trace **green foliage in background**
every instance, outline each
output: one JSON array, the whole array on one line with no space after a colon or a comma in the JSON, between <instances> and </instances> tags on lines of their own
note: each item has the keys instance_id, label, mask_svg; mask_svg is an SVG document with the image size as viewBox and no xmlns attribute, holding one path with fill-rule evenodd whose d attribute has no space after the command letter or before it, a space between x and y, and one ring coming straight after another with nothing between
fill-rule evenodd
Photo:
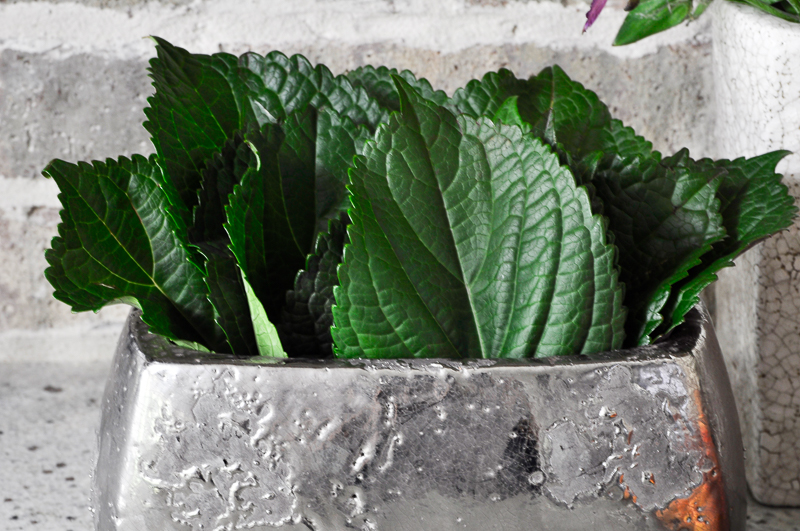
<instances>
[{"instance_id":1,"label":"green foliage in background","mask_svg":"<svg viewBox=\"0 0 800 531\"><path fill-rule=\"evenodd\" d=\"M676 26L686 21L691 21L696 19L705 12L712 0L631 0L626 8L629 12L620 28L614 41L614 45L622 45L629 44ZM764 12L790 22L800 23L800 0L727 0L751 6Z\"/></svg>"}]
</instances>

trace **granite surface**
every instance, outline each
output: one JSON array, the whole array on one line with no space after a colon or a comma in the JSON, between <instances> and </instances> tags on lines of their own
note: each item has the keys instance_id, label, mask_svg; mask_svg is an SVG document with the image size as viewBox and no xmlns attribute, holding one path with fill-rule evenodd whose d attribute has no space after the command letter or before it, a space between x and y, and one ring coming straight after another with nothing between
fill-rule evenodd
<instances>
[{"instance_id":1,"label":"granite surface","mask_svg":"<svg viewBox=\"0 0 800 531\"><path fill-rule=\"evenodd\" d=\"M96 450L96 432L99 426L100 405L106 378L110 367L110 358L85 356L79 363L70 363L33 355L32 351L5 359L27 359L31 361L0 361L0 477L5 478L0 484L0 528L9 531L88 531L92 529L92 516L89 510L90 476ZM751 500L748 521L748 531L800 531L800 509L779 509L760 506ZM108 342L106 353L113 352L114 337L108 334L94 342L99 347ZM17 348L32 350L34 344L16 341ZM0 339L0 346L9 345Z\"/></svg>"}]
</instances>

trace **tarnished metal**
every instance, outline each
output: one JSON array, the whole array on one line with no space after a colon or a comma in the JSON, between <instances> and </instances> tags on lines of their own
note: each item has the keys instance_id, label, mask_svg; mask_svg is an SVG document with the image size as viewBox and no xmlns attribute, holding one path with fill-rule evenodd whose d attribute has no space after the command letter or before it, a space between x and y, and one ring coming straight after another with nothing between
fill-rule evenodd
<instances>
[{"instance_id":1,"label":"tarnished metal","mask_svg":"<svg viewBox=\"0 0 800 531\"><path fill-rule=\"evenodd\" d=\"M120 341L105 398L95 489L96 526L99 531L182 531L285 528L315 530L561 530L744 530L746 505L741 442L733 398L713 330L704 311L695 308L671 339L657 345L591 356L529 361L476 360L344 361L283 360L274 362L199 358L196 352L179 349L150 334L134 312Z\"/></svg>"}]
</instances>

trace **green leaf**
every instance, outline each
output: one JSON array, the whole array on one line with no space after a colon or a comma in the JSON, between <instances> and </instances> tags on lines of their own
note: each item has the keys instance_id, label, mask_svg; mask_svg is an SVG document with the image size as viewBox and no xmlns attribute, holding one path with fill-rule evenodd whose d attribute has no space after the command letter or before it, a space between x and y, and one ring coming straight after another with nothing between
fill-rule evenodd
<instances>
[{"instance_id":1,"label":"green leaf","mask_svg":"<svg viewBox=\"0 0 800 531\"><path fill-rule=\"evenodd\" d=\"M220 153L215 154L207 163L207 167L203 170L203 178L198 194L198 203L194 210L192 227L189 231L191 243L210 242L228 239L223 226L226 220L225 207L234 188L248 168L249 158L239 156L241 152L247 153L250 148L241 149L245 141L243 131L237 131L231 138L226 141Z\"/></svg>"},{"instance_id":2,"label":"green leaf","mask_svg":"<svg viewBox=\"0 0 800 531\"><path fill-rule=\"evenodd\" d=\"M503 69L495 73L488 73L480 81L472 80L464 89L460 89L453 95L453 105L461 112L474 117L483 116L493 117L502 112L507 112L513 98L521 120L530 125L534 135L542 138L556 150L564 164L568 164L582 184L589 181L594 168L591 162L596 161L598 152L623 157L652 155L652 144L636 134L632 129L613 119L607 107L596 94L577 82L570 79L560 67L554 66L546 68L526 81L515 78L510 71ZM501 116L501 122L509 119Z\"/></svg>"},{"instance_id":3,"label":"green leaf","mask_svg":"<svg viewBox=\"0 0 800 531\"><path fill-rule=\"evenodd\" d=\"M615 348L621 343L623 322L622 291L613 262L614 248L605 243L605 224L601 217L592 215L586 190L575 188L574 179L547 147L515 127L459 116L426 101L399 79L403 113L393 115L351 170L351 224L335 297L333 338L337 357L541 357Z\"/></svg>"},{"instance_id":4,"label":"green leaf","mask_svg":"<svg viewBox=\"0 0 800 531\"><path fill-rule=\"evenodd\" d=\"M732 260L753 245L773 234L791 226L797 210L786 186L781 183L781 175L775 173L776 165L790 152L776 151L748 159L742 158L733 161L704 159L693 163L704 172L720 174L721 183L717 194L726 235L723 239L715 243L710 251L703 255L702 262L691 270L688 277L676 285L664 310L669 317L663 328L663 333L682 323L685 313L698 302L700 292L717 278L715 273L724 267L732 265Z\"/></svg>"},{"instance_id":5,"label":"green leaf","mask_svg":"<svg viewBox=\"0 0 800 531\"><path fill-rule=\"evenodd\" d=\"M252 319L252 323L255 334L258 351L260 356L274 358L286 358L287 356L282 347L277 330L274 325L269 319L265 310L259 299L243 274L242 278Z\"/></svg>"},{"instance_id":6,"label":"green leaf","mask_svg":"<svg viewBox=\"0 0 800 531\"><path fill-rule=\"evenodd\" d=\"M648 343L650 334L661 322L660 310L666 302L672 285L686 277L689 270L700 262L700 257L725 236L716 193L721 183L719 172L709 168L699 167L692 162L685 149L675 155L660 161L652 157L617 160L610 169L601 171L593 181L597 196L603 205L603 213L608 216L615 243L619 248L620 280L627 286L625 303L629 310L626 332L629 345Z\"/></svg>"},{"instance_id":7,"label":"green leaf","mask_svg":"<svg viewBox=\"0 0 800 531\"><path fill-rule=\"evenodd\" d=\"M339 215L349 207L346 185L349 181L348 172L352 166L355 155L362 154L366 141L373 136L365 126L357 126L349 119L329 110L318 112L316 128L316 216L317 220L316 233L327 231L327 224L330 220L339 219Z\"/></svg>"},{"instance_id":8,"label":"green leaf","mask_svg":"<svg viewBox=\"0 0 800 531\"><path fill-rule=\"evenodd\" d=\"M61 190L60 198L64 208L59 238L49 256L51 263L49 278L55 279L56 289L78 309L97 309L102 305L118 302L132 303L143 310L142 318L154 332L169 338L197 341L215 348L222 337L213 320L213 311L207 299L203 276L178 221L170 214L168 198L160 186L162 178L153 158L135 157L103 162L71 164L58 160L51 162L44 171L45 175L54 179Z\"/></svg>"},{"instance_id":9,"label":"green leaf","mask_svg":"<svg viewBox=\"0 0 800 531\"><path fill-rule=\"evenodd\" d=\"M83 253L81 244L76 232L74 224L67 214L67 210L61 210L61 217L62 221L58 228L60 235L52 239L51 248L46 250L45 256L49 266L45 271L45 277L55 289L54 298L69 305L74 312L91 311L98 311L107 304L109 304L108 300L91 292L79 279L77 283L72 281L67 275L62 262L69 251Z\"/></svg>"},{"instance_id":10,"label":"green leaf","mask_svg":"<svg viewBox=\"0 0 800 531\"><path fill-rule=\"evenodd\" d=\"M270 319L277 323L280 318L280 310L286 290L290 288L295 274L304 265L306 248L297 240L284 200L279 154L285 137L280 127L268 125L261 130L247 135L246 140L239 148L237 156L246 162L240 166L246 169L230 198L229 204L225 208L227 219L225 227L231 242L230 247L239 265L257 297L263 304Z\"/></svg>"},{"instance_id":11,"label":"green leaf","mask_svg":"<svg viewBox=\"0 0 800 531\"><path fill-rule=\"evenodd\" d=\"M649 36L676 26L691 17L692 5L692 0L642 0L637 7L628 13L614 41L613 45L623 45L632 43Z\"/></svg>"},{"instance_id":12,"label":"green leaf","mask_svg":"<svg viewBox=\"0 0 800 531\"><path fill-rule=\"evenodd\" d=\"M175 345L184 349L193 350L206 353L212 353L209 349L203 345L197 342L188 341L184 340L172 340Z\"/></svg>"},{"instance_id":13,"label":"green leaf","mask_svg":"<svg viewBox=\"0 0 800 531\"><path fill-rule=\"evenodd\" d=\"M440 105L445 105L449 99L442 90L434 90L428 81L423 78L417 79L413 73L408 70L398 72L395 68L390 69L384 66L377 67L369 66L360 67L345 74L353 86L362 88L384 108L393 111L400 111L400 98L392 76L399 76L421 96L425 99Z\"/></svg>"},{"instance_id":14,"label":"green leaf","mask_svg":"<svg viewBox=\"0 0 800 531\"><path fill-rule=\"evenodd\" d=\"M343 213L340 219L330 220L328 230L319 234L313 253L308 255L305 269L299 272L295 280L294 289L287 292L280 332L282 342L293 357L324 358L332 356L332 339L330 330L333 323L332 308L334 301L333 288L338 285L337 269L342 260L343 249L347 239L346 228L349 218Z\"/></svg>"},{"instance_id":15,"label":"green leaf","mask_svg":"<svg viewBox=\"0 0 800 531\"><path fill-rule=\"evenodd\" d=\"M237 140L230 141L222 155L214 159L206 173L209 193L203 194L195 216L198 238L216 237L217 230L210 230L208 226L219 227L219 210L224 208L226 219L224 233L230 238L231 248L246 276L273 322L279 322L286 291L292 287L295 275L304 265L306 256L312 249L318 229L344 210L346 172L353 157L368 134L367 130L330 110L317 111L310 107L292 114L280 125L267 125L260 131L253 128Z\"/></svg>"},{"instance_id":16,"label":"green leaf","mask_svg":"<svg viewBox=\"0 0 800 531\"><path fill-rule=\"evenodd\" d=\"M229 347L226 351L244 357L255 356L259 354L256 338L250 311L250 304L240 270L232 253L225 246L227 242L223 241L215 245L205 244L201 247L207 259L205 264L206 268L205 282L208 289L209 299L214 309L215 322L224 333Z\"/></svg>"},{"instance_id":17,"label":"green leaf","mask_svg":"<svg viewBox=\"0 0 800 531\"><path fill-rule=\"evenodd\" d=\"M694 8L689 18L692 20L696 20L701 15L702 15L711 4L713 0L697 0L695 3Z\"/></svg>"},{"instance_id":18,"label":"green leaf","mask_svg":"<svg viewBox=\"0 0 800 531\"><path fill-rule=\"evenodd\" d=\"M219 152L236 131L246 129L250 123L260 125L282 122L294 113L308 108L329 109L349 118L357 125L366 125L371 131L387 119L388 113L362 89L353 87L345 76L335 76L324 66L313 66L299 54L289 58L276 51L263 57L251 52L239 58L223 53L211 55L193 54L155 37L158 57L151 61L150 69L156 91L149 100L150 106L145 112L149 120L144 125L150 133L165 172L177 191L181 202L178 206L187 226L192 224L190 214L198 201L197 194L207 162Z\"/></svg>"},{"instance_id":19,"label":"green leaf","mask_svg":"<svg viewBox=\"0 0 800 531\"><path fill-rule=\"evenodd\" d=\"M150 135L166 174L175 187L183 203L182 210L189 214L197 203L197 195L206 161L221 150L226 140L243 125L240 114L237 94L246 93L246 86L238 80L236 58L228 54L207 55L191 54L159 38L154 38L157 44L157 58L150 60L150 71L156 93L148 99L150 107L144 110L148 119L144 124ZM191 226L191 219L184 218L185 225Z\"/></svg>"},{"instance_id":20,"label":"green leaf","mask_svg":"<svg viewBox=\"0 0 800 531\"><path fill-rule=\"evenodd\" d=\"M530 125L523 121L518 109L518 96L511 96L502 104L494 114L493 121L510 125L514 125L521 128L524 133L529 133L531 129Z\"/></svg>"},{"instance_id":21,"label":"green leaf","mask_svg":"<svg viewBox=\"0 0 800 531\"><path fill-rule=\"evenodd\" d=\"M329 108L341 115L349 118L357 125L367 124L373 131L380 123L385 122L388 114L382 107L361 88L354 87L344 75L334 76L327 67L322 65L312 66L303 56L295 55L289 58L279 52L271 52L266 56L250 53L243 55L240 60L240 65L244 72L250 93L250 103L260 125L282 121L294 112L301 111L309 106L319 109Z\"/></svg>"}]
</instances>

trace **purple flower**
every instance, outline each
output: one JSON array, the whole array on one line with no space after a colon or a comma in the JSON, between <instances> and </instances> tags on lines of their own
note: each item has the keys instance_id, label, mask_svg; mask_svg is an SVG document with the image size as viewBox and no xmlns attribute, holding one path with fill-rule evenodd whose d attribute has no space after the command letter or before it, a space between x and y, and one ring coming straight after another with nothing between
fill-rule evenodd
<instances>
[{"instance_id":1,"label":"purple flower","mask_svg":"<svg viewBox=\"0 0 800 531\"><path fill-rule=\"evenodd\" d=\"M589 27L593 24L606 4L607 0L592 0L590 8L586 15L587 19L582 32L586 32Z\"/></svg>"}]
</instances>

